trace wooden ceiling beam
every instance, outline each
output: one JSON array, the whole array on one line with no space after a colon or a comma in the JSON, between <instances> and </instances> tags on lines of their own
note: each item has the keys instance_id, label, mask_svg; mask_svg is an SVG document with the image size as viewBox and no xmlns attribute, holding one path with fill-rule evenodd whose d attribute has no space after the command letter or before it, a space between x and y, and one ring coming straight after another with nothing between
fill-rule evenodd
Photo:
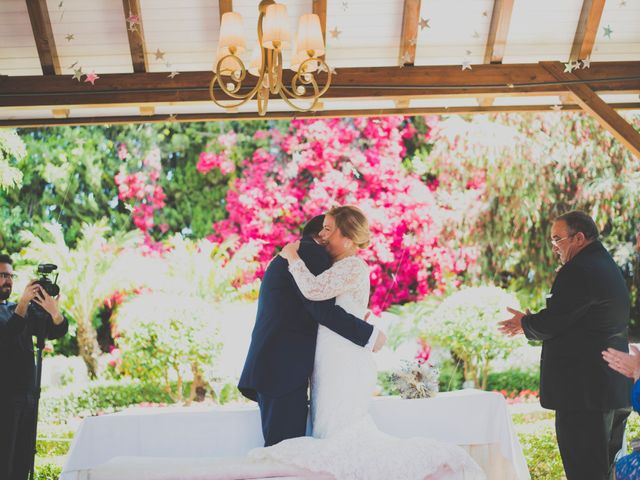
<instances>
[{"instance_id":1,"label":"wooden ceiling beam","mask_svg":"<svg viewBox=\"0 0 640 480\"><path fill-rule=\"evenodd\" d=\"M60 64L46 0L26 0L27 9L42 69L44 75L60 75L62 71Z\"/></svg>"},{"instance_id":2,"label":"wooden ceiling beam","mask_svg":"<svg viewBox=\"0 0 640 480\"><path fill-rule=\"evenodd\" d=\"M605 0L584 0L575 35L569 60L571 62L576 62L579 60L586 59L591 56L605 3Z\"/></svg>"},{"instance_id":3,"label":"wooden ceiling beam","mask_svg":"<svg viewBox=\"0 0 640 480\"><path fill-rule=\"evenodd\" d=\"M326 49L326 37L327 15L327 0L313 0L312 5L312 13L313 13L319 16L321 30L325 47ZM324 54L321 58L325 58Z\"/></svg>"},{"instance_id":4,"label":"wooden ceiling beam","mask_svg":"<svg viewBox=\"0 0 640 480\"><path fill-rule=\"evenodd\" d=\"M502 63L504 56L505 50L514 3L514 0L495 0L494 4L489 33L485 50L484 63L489 64Z\"/></svg>"},{"instance_id":5,"label":"wooden ceiling beam","mask_svg":"<svg viewBox=\"0 0 640 480\"><path fill-rule=\"evenodd\" d=\"M145 40L139 0L122 0L125 17L133 70L136 73L148 72L148 65L146 51L146 44Z\"/></svg>"},{"instance_id":6,"label":"wooden ceiling beam","mask_svg":"<svg viewBox=\"0 0 640 480\"><path fill-rule=\"evenodd\" d=\"M233 4L232 0L219 0L219 13L220 21L225 12L226 13L233 11Z\"/></svg>"},{"instance_id":7,"label":"wooden ceiling beam","mask_svg":"<svg viewBox=\"0 0 640 480\"><path fill-rule=\"evenodd\" d=\"M485 49L484 64L501 64L503 60L510 24L513 8L514 0L495 0L491 19L490 28ZM489 106L493 104L494 99L490 97L479 99L480 106Z\"/></svg>"},{"instance_id":8,"label":"wooden ceiling beam","mask_svg":"<svg viewBox=\"0 0 640 480\"><path fill-rule=\"evenodd\" d=\"M415 62L417 43L418 29L420 17L421 0L404 0L403 17L402 22L401 39L398 60L398 65L403 66L413 66Z\"/></svg>"},{"instance_id":9,"label":"wooden ceiling beam","mask_svg":"<svg viewBox=\"0 0 640 480\"><path fill-rule=\"evenodd\" d=\"M609 105L605 102L590 88L586 85L582 84L572 84L567 87L573 95L576 103L598 120L599 123L612 133L615 138L623 144L640 160L640 133L637 131ZM565 72L563 64L559 62L541 62L542 66L560 81L569 81L577 79L576 74Z\"/></svg>"},{"instance_id":10,"label":"wooden ceiling beam","mask_svg":"<svg viewBox=\"0 0 640 480\"><path fill-rule=\"evenodd\" d=\"M558 95L569 92L568 86L559 84L557 78L540 64L494 65L473 65L473 75L457 66L422 66L409 68L387 67L364 67L339 69L323 99L338 98L360 98L381 99L502 96L539 95ZM164 72L156 72L102 75L95 84L75 82L66 76L0 76L0 107L14 107L104 105L118 105L147 103L158 104L209 101L208 86L212 75L210 71L184 72L171 80ZM588 82L593 91L611 93L625 92L640 93L640 61L630 62L594 62L589 69L575 70L572 78ZM240 93L248 91L256 82L251 77ZM287 71L282 79L286 85L290 83L293 72Z\"/></svg>"},{"instance_id":11,"label":"wooden ceiling beam","mask_svg":"<svg viewBox=\"0 0 640 480\"><path fill-rule=\"evenodd\" d=\"M520 105L522 106L480 107L482 106L411 108L401 109L397 108L366 110L329 110L313 112L268 112L263 118L255 112L204 114L177 114L173 119L168 115L109 116L39 119L22 119L0 120L0 127L27 128L38 128L48 126L73 125L95 125L170 122L168 121L187 122L246 120L273 119L364 117L398 115L408 116L415 115L494 113L507 112L528 112L551 111L553 105ZM615 109L624 109L635 110L640 109L640 103L622 103L609 105ZM582 111L580 105L563 105L562 111Z\"/></svg>"}]
</instances>

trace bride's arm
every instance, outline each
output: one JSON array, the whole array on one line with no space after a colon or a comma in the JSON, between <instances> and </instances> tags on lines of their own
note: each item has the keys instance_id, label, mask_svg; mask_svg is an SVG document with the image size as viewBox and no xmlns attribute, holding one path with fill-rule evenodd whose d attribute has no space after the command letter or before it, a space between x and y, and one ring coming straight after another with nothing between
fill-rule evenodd
<instances>
[{"instance_id":1,"label":"bride's arm","mask_svg":"<svg viewBox=\"0 0 640 480\"><path fill-rule=\"evenodd\" d=\"M357 259L351 259L339 262L317 276L310 272L303 260L297 254L298 243L294 244L289 244L283 250L283 257L287 259L289 263L289 270L302 294L309 300L320 301L333 298L350 289L358 279L359 275L368 275L363 270L364 265Z\"/></svg>"},{"instance_id":2,"label":"bride's arm","mask_svg":"<svg viewBox=\"0 0 640 480\"><path fill-rule=\"evenodd\" d=\"M303 260L299 259L289 264L289 270L302 293L308 300L319 301L334 298L350 289L358 279L358 276L361 272L357 261L353 260L341 261L334 265L317 276L312 275Z\"/></svg>"}]
</instances>

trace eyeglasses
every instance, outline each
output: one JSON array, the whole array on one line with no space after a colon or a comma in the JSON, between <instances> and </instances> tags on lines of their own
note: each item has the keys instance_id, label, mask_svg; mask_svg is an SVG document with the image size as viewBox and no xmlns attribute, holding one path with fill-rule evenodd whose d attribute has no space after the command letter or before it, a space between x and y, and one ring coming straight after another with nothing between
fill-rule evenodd
<instances>
[{"instance_id":1,"label":"eyeglasses","mask_svg":"<svg viewBox=\"0 0 640 480\"><path fill-rule=\"evenodd\" d=\"M12 280L16 279L17 275L12 273L2 272L0 272L0 278L5 279L12 279Z\"/></svg>"},{"instance_id":2,"label":"eyeglasses","mask_svg":"<svg viewBox=\"0 0 640 480\"><path fill-rule=\"evenodd\" d=\"M555 247L557 247L559 243L563 241L576 235L575 233L562 238L555 239L551 239L551 244Z\"/></svg>"}]
</instances>

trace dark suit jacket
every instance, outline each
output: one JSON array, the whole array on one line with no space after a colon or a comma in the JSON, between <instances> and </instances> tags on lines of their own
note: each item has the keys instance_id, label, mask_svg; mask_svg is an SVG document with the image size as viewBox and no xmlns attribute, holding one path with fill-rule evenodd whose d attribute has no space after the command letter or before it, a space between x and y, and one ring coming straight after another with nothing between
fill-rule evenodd
<instances>
[{"instance_id":1,"label":"dark suit jacket","mask_svg":"<svg viewBox=\"0 0 640 480\"><path fill-rule=\"evenodd\" d=\"M288 261L278 255L268 266L260 288L257 315L250 346L238 387L246 397L256 401L256 392L275 397L279 397L307 384L313 368L318 324L324 325L345 338L360 346L366 345L373 331L372 326L335 305L335 299L318 302L312 302L304 298L288 269ZM313 274L318 275L331 266L330 258L325 249L310 238L304 237L300 243L299 255Z\"/></svg>"},{"instance_id":2,"label":"dark suit jacket","mask_svg":"<svg viewBox=\"0 0 640 480\"><path fill-rule=\"evenodd\" d=\"M540 398L542 407L557 410L593 410L602 411L629 406L632 381L609 368L600 353L609 347L628 352L628 327L630 307L629 293L619 269L610 255L599 241L595 241L582 250L559 270L547 300L547 307L537 313L525 316L521 323L527 339L542 340Z\"/></svg>"},{"instance_id":3,"label":"dark suit jacket","mask_svg":"<svg viewBox=\"0 0 640 480\"><path fill-rule=\"evenodd\" d=\"M35 370L33 338L36 332L36 325L39 323L46 328L45 334L47 339L55 339L60 338L68 332L68 322L66 318L60 325L55 325L49 315L43 314L42 321L36 322L31 306L27 312L26 319L15 313L16 304L11 302L4 304L0 304L0 387L3 396L1 400L35 393Z\"/></svg>"}]
</instances>

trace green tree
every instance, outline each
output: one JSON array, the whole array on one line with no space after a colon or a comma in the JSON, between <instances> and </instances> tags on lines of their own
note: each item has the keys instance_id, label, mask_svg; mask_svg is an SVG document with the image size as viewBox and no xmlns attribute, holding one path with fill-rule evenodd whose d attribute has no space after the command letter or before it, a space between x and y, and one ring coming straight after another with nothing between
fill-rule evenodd
<instances>
[{"instance_id":1,"label":"green tree","mask_svg":"<svg viewBox=\"0 0 640 480\"><path fill-rule=\"evenodd\" d=\"M633 240L634 223L640 216L638 193L640 189L640 175L637 162L628 150L592 118L584 114L565 113L561 114L502 114L491 116L451 117L438 124L434 147L430 155L422 159L428 169L453 189L473 183L484 190L484 201L468 214L465 241L479 246L484 279L520 291L522 300L530 307L540 306L544 293L548 289L558 263L549 244L550 223L557 215L573 209L584 210L592 215L601 229L605 243L610 247ZM628 118L636 127L640 129L640 114Z\"/></svg>"},{"instance_id":2,"label":"green tree","mask_svg":"<svg viewBox=\"0 0 640 480\"><path fill-rule=\"evenodd\" d=\"M14 130L0 129L0 190L9 190L10 188L19 187L22 181L22 172L17 168L12 166L12 163L19 161L26 155L26 150L23 142Z\"/></svg>"}]
</instances>

